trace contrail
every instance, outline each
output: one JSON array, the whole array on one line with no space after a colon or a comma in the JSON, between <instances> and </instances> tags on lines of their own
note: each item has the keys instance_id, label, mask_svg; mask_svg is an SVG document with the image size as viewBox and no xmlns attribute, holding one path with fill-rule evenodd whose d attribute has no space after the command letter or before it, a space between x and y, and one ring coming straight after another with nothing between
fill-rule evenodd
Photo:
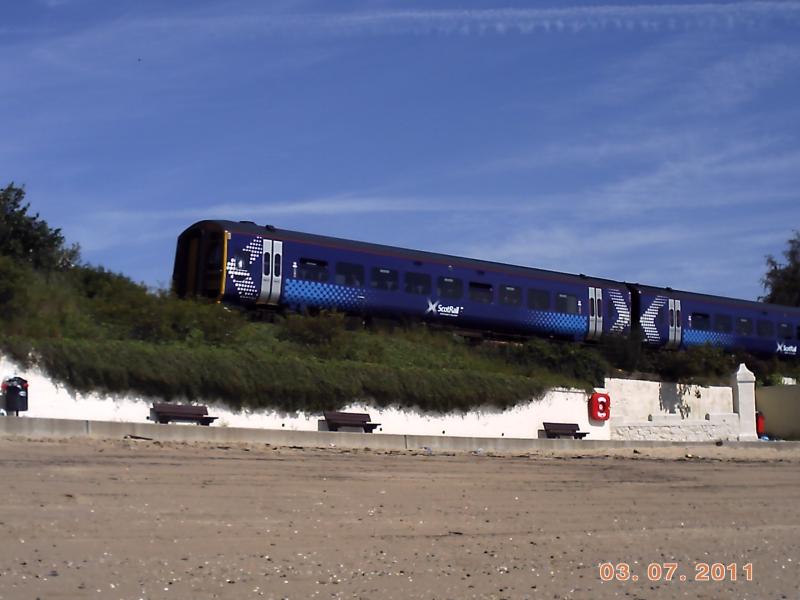
<instances>
[{"instance_id":1,"label":"contrail","mask_svg":"<svg viewBox=\"0 0 800 600\"><path fill-rule=\"evenodd\" d=\"M531 34L547 32L576 33L582 31L664 31L730 29L738 27L754 27L769 23L800 24L800 1L780 1L715 3L570 6L557 8L453 10L408 10L358 11L346 13L268 14L263 13L158 19L147 24L160 28L212 28L216 32L249 30L262 33L300 32L336 35L383 34L431 34L474 35Z\"/></svg>"},{"instance_id":2,"label":"contrail","mask_svg":"<svg viewBox=\"0 0 800 600\"><path fill-rule=\"evenodd\" d=\"M609 5L532 9L438 10L413 10L355 13L337 16L320 17L316 24L322 27L337 30L365 31L432 32L464 35L549 32L575 32L583 30L644 30L711 29L755 25L769 21L800 22L800 2L738 2L725 4Z\"/></svg>"}]
</instances>

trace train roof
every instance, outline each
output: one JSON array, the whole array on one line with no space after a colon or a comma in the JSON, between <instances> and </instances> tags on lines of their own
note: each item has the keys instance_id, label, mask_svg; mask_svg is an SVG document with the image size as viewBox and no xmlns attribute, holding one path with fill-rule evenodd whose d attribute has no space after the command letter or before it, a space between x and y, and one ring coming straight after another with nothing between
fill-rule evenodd
<instances>
[{"instance_id":1,"label":"train roof","mask_svg":"<svg viewBox=\"0 0 800 600\"><path fill-rule=\"evenodd\" d=\"M224 230L267 237L271 235L294 240L320 244L331 247L359 250L377 254L401 256L416 260L458 265L479 270L499 271L522 276L535 276L601 285L626 286L629 282L624 282L579 274L573 274L499 262L482 260L458 256L327 236L277 228L271 225L259 225L251 221L205 220L191 225L185 231L208 225L212 225ZM678 299L689 298L732 306L745 307L755 310L779 310L800 319L800 308L714 295L677 290L670 288L630 283L641 291L669 295Z\"/></svg>"},{"instance_id":2,"label":"train roof","mask_svg":"<svg viewBox=\"0 0 800 600\"><path fill-rule=\"evenodd\" d=\"M257 235L267 237L271 235L293 240L314 243L337 248L359 250L375 254L397 256L414 260L447 264L487 271L502 272L513 275L570 281L574 283L593 283L597 285L624 287L624 282L578 274L573 274L511 264L399 247L282 229L269 225L262 226L249 221L208 220L195 223L185 231L208 224L212 224L222 229L233 232Z\"/></svg>"}]
</instances>

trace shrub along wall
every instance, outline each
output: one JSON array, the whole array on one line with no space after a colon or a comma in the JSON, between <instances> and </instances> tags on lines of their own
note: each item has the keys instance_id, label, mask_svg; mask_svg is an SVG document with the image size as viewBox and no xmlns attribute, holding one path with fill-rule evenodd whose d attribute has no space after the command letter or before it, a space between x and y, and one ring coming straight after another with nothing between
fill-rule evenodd
<instances>
[{"instance_id":1,"label":"shrub along wall","mask_svg":"<svg viewBox=\"0 0 800 600\"><path fill-rule=\"evenodd\" d=\"M465 410L482 404L504 407L526 401L555 386L587 388L601 385L605 376L638 373L665 380L706 384L725 380L739 362L746 362L764 382L779 373L796 374L785 362L729 355L709 346L682 352L652 351L628 339L612 338L593 346L540 339L519 343L470 343L458 336L420 326L398 327L391 331L349 331L343 315L334 313L281 318L276 325L250 321L247 314L214 303L178 300L165 292L151 293L123 276L86 266L58 272L42 272L0 256L0 343L0 348L24 364L38 363L51 377L80 391L134 392L169 399L222 400L233 406L315 410L339 407L355 399L367 399L380 405L416 406L433 411Z\"/></svg>"},{"instance_id":2,"label":"shrub along wall","mask_svg":"<svg viewBox=\"0 0 800 600\"><path fill-rule=\"evenodd\" d=\"M257 348L192 347L172 344L153 345L139 342L56 340L39 341L32 347L20 340L6 340L13 359L28 364L35 361L52 377L79 391L137 392L152 397L221 400L234 407L262 407L312 411L337 408L358 398L372 399L378 405L418 406L425 410L437 412L464 411L476 405L489 404L503 408L542 394L546 387L544 382L524 376L456 369L426 369L414 366L402 367L335 359L326 360L313 356L280 358Z\"/></svg>"},{"instance_id":3,"label":"shrub along wall","mask_svg":"<svg viewBox=\"0 0 800 600\"><path fill-rule=\"evenodd\" d=\"M326 313L313 317L293 315L274 325L250 322L246 313L210 302L179 300L165 290L154 292L122 275L79 263L78 247L67 247L59 229L52 229L37 215L29 215L23 189L10 185L0 191L0 334L0 348L25 364L38 363L51 377L80 391L134 392L164 398L223 400L230 405L314 410L337 407L356 399L368 399L382 405L418 406L433 411L465 410L478 405L504 407L531 399L556 386L587 388L602 384L604 376L641 372L657 378L688 383L709 383L726 378L738 362L746 362L763 383L783 375L800 376L797 364L726 354L715 348L695 348L685 352L655 352L630 339L610 338L595 346L536 339L520 344L468 344L463 338L417 326L387 332L347 330L343 315Z\"/></svg>"}]
</instances>

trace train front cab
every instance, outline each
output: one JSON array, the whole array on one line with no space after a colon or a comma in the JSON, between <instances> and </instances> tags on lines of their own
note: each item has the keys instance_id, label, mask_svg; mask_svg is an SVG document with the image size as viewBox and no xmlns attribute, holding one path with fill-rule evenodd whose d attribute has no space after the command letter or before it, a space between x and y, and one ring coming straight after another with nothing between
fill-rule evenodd
<instances>
[{"instance_id":1,"label":"train front cab","mask_svg":"<svg viewBox=\"0 0 800 600\"><path fill-rule=\"evenodd\" d=\"M173 275L173 289L179 297L204 297L247 305L277 305L281 296L283 277L283 241L251 233L235 231L235 223L230 229L226 228L227 222L204 221L191 226L179 236Z\"/></svg>"},{"instance_id":2,"label":"train front cab","mask_svg":"<svg viewBox=\"0 0 800 600\"><path fill-rule=\"evenodd\" d=\"M180 298L196 296L217 299L221 297L225 281L224 266L226 231L212 223L199 223L190 227L181 234L178 239L173 275L173 289Z\"/></svg>"}]
</instances>

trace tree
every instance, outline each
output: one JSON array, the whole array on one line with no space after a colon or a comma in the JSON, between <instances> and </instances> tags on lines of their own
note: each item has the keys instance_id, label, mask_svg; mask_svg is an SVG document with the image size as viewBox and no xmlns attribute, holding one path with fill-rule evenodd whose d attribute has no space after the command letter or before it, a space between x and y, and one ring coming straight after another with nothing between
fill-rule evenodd
<instances>
[{"instance_id":1,"label":"tree","mask_svg":"<svg viewBox=\"0 0 800 600\"><path fill-rule=\"evenodd\" d=\"M28 214L30 203L24 203L25 193L24 188L15 186L12 182L0 191L0 254L18 260L22 260L39 270L67 269L79 261L80 250L77 245L66 246L64 238L59 228L51 228L38 214L32 215Z\"/></svg>"},{"instance_id":2,"label":"tree","mask_svg":"<svg viewBox=\"0 0 800 600\"><path fill-rule=\"evenodd\" d=\"M782 264L772 255L766 256L767 272L761 281L767 294L761 299L767 302L792 306L800 306L800 231L794 231L794 237L787 241L787 249L783 252L786 262Z\"/></svg>"}]
</instances>

